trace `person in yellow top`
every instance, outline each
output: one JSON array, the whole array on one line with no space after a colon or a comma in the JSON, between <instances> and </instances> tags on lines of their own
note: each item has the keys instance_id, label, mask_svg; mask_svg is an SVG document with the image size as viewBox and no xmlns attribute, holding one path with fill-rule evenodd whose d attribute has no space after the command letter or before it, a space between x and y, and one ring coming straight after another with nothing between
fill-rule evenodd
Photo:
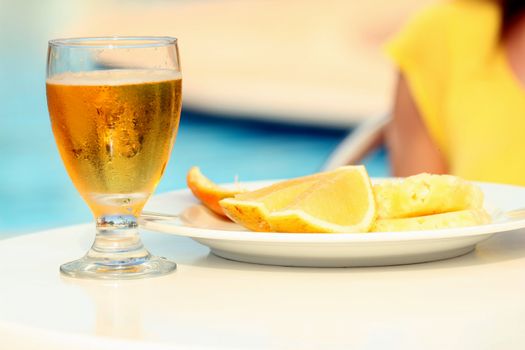
<instances>
[{"instance_id":1,"label":"person in yellow top","mask_svg":"<svg viewBox=\"0 0 525 350\"><path fill-rule=\"evenodd\" d=\"M525 185L525 0L454 0L439 3L418 14L387 46L387 51L400 70L391 122L386 131L386 142L390 152L391 162L394 176L406 176L421 172L449 173L473 180L500 182Z\"/></svg>"}]
</instances>

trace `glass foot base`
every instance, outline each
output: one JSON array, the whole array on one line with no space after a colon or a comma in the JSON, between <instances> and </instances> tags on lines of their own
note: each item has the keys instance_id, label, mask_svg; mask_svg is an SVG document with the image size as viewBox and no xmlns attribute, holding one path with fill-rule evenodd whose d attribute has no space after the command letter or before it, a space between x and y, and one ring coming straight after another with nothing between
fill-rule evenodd
<instances>
[{"instance_id":1,"label":"glass foot base","mask_svg":"<svg viewBox=\"0 0 525 350\"><path fill-rule=\"evenodd\" d=\"M111 280L134 279L161 276L174 272L177 264L162 257L152 256L148 254L146 257L134 258L129 258L122 261L117 260L97 259L89 256L89 254L82 258L59 266L61 273L67 276L77 278L100 279Z\"/></svg>"},{"instance_id":2,"label":"glass foot base","mask_svg":"<svg viewBox=\"0 0 525 350\"><path fill-rule=\"evenodd\" d=\"M79 278L113 280L146 278L165 275L175 271L176 267L175 263L164 258L152 256L142 243L138 231L138 225L134 216L130 215L115 215L111 216L104 216L97 218L97 233L92 247L83 258L61 265L60 270L62 274L70 277Z\"/></svg>"}]
</instances>

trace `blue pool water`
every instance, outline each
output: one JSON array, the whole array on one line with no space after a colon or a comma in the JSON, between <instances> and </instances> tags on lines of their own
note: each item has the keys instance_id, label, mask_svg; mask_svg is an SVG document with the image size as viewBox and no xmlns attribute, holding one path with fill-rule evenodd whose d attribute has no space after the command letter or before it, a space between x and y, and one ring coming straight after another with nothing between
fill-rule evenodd
<instances>
[{"instance_id":1,"label":"blue pool water","mask_svg":"<svg viewBox=\"0 0 525 350\"><path fill-rule=\"evenodd\" d=\"M327 129L243 120L235 120L188 111L183 112L179 132L172 156L157 192L164 192L185 187L185 173L193 165L199 165L205 174L219 182L231 182L236 175L243 181L299 176L318 171L327 157L346 134L347 130ZM90 221L91 215L69 180L58 155L50 129L47 112L44 108L39 118L24 126L5 122L0 132L0 156L2 160L2 170L0 174L0 233L21 233L39 229ZM365 161L371 175L382 176L387 173L384 151L379 150Z\"/></svg>"}]
</instances>

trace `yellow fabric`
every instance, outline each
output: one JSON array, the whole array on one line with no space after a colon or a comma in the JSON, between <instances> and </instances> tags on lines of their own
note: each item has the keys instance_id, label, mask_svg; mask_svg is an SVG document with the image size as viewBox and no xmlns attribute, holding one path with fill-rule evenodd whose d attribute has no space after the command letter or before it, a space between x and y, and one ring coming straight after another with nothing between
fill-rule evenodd
<instances>
[{"instance_id":1,"label":"yellow fabric","mask_svg":"<svg viewBox=\"0 0 525 350\"><path fill-rule=\"evenodd\" d=\"M501 182L525 185L525 89L511 71L499 39L501 22L500 8L491 0L456 0L437 4L417 15L387 46L387 52L392 57L407 80L412 94L421 115L432 137L447 159L450 173L472 180Z\"/></svg>"}]
</instances>

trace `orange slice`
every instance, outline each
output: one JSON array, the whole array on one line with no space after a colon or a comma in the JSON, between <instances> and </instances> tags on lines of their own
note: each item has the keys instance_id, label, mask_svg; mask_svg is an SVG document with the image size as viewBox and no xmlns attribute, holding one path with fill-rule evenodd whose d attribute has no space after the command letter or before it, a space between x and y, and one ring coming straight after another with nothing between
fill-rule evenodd
<instances>
[{"instance_id":1,"label":"orange slice","mask_svg":"<svg viewBox=\"0 0 525 350\"><path fill-rule=\"evenodd\" d=\"M266 219L271 210L278 210L287 206L292 202L303 192L314 184L316 180L306 180L302 182L289 182L285 184L280 183L272 186L272 190L265 188L252 193L248 192L240 196L233 198L227 198L219 202L227 216L235 222L251 230L261 232L267 232L272 230Z\"/></svg>"},{"instance_id":2,"label":"orange slice","mask_svg":"<svg viewBox=\"0 0 525 350\"><path fill-rule=\"evenodd\" d=\"M269 186L253 191L239 194L232 198L221 200L220 204L227 216L235 222L251 230L261 232L268 232L272 230L267 220L267 217L271 211L279 210L284 208L293 202L299 195L321 179L330 177L340 171L344 171L346 167L342 167L333 171L320 173L278 182Z\"/></svg>"},{"instance_id":3,"label":"orange slice","mask_svg":"<svg viewBox=\"0 0 525 350\"><path fill-rule=\"evenodd\" d=\"M221 216L226 216L222 208L219 204L219 201L225 198L233 197L243 192L241 189L228 189L219 186L203 175L198 167L192 167L187 174L187 184L192 192L208 209Z\"/></svg>"},{"instance_id":4,"label":"orange slice","mask_svg":"<svg viewBox=\"0 0 525 350\"><path fill-rule=\"evenodd\" d=\"M368 232L376 217L376 210L372 186L368 175L364 166L349 166L338 170L332 177L321 179L297 197L292 203L282 210L271 211L267 218L271 230L276 232L305 233L335 233Z\"/></svg>"},{"instance_id":5,"label":"orange slice","mask_svg":"<svg viewBox=\"0 0 525 350\"><path fill-rule=\"evenodd\" d=\"M332 171L284 181L256 191L248 192L220 201L225 213L234 221L254 231L307 232L352 232L364 230L368 230L375 216L375 206L369 178L363 166L347 166ZM336 215L331 217L330 213L337 213L347 218L341 219ZM331 227L329 222L322 220L326 218L334 221ZM366 206L366 213L361 210ZM324 222L317 225L319 220Z\"/></svg>"}]
</instances>

